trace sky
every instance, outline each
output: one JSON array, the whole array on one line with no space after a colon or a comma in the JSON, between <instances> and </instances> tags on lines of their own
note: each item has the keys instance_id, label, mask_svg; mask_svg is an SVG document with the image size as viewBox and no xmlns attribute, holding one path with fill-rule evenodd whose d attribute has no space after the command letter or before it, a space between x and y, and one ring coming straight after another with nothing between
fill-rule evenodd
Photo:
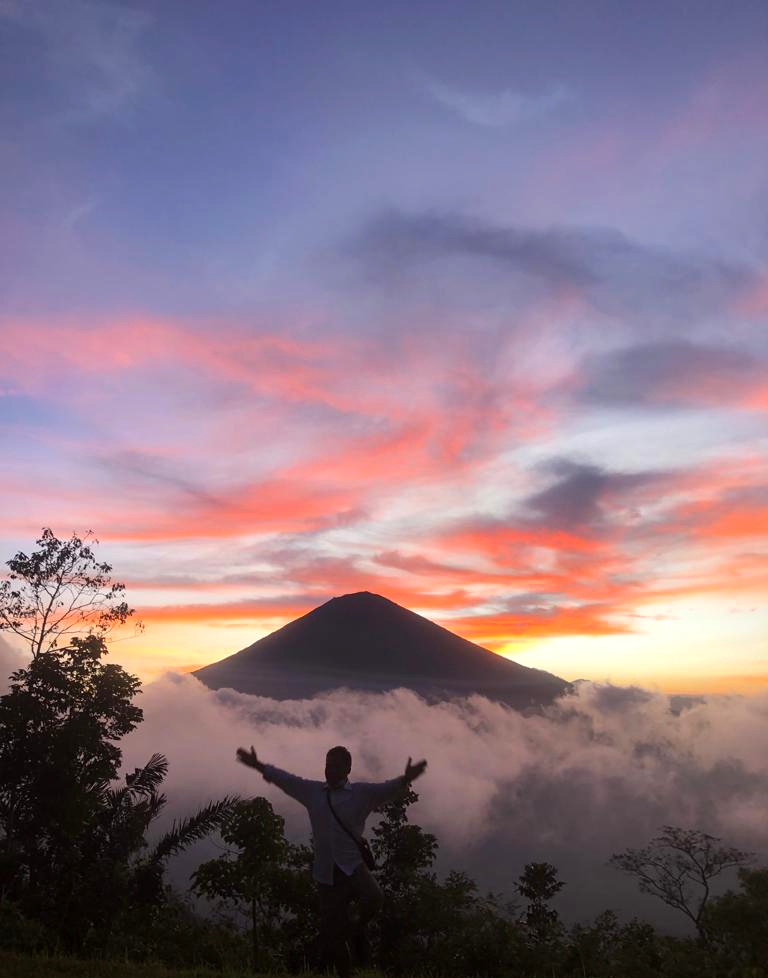
<instances>
[{"instance_id":1,"label":"sky","mask_svg":"<svg viewBox=\"0 0 768 978\"><path fill-rule=\"evenodd\" d=\"M753 692L768 686L768 169L768 7L762 2L426 2L86 2L82 0L0 0L0 465L0 555L31 548L43 525L62 535L93 529L146 628L116 637L113 656L145 680L218 660L336 595L364 589L380 593L495 651L562 676L688 692Z\"/></svg>"}]
</instances>

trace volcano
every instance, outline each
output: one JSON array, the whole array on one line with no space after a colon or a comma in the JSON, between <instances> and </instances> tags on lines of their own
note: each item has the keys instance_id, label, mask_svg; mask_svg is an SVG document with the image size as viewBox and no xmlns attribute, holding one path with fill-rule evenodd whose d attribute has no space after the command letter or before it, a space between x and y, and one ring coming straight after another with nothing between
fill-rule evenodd
<instances>
[{"instance_id":1,"label":"volcano","mask_svg":"<svg viewBox=\"0 0 768 978\"><path fill-rule=\"evenodd\" d=\"M471 642L381 596L364 591L336 597L227 658L196 671L194 675L212 689L226 688L277 699L299 699L340 687L363 691L379 692L405 687L434 702L477 693L520 709L546 704L568 689L567 682L547 672L522 666Z\"/></svg>"}]
</instances>

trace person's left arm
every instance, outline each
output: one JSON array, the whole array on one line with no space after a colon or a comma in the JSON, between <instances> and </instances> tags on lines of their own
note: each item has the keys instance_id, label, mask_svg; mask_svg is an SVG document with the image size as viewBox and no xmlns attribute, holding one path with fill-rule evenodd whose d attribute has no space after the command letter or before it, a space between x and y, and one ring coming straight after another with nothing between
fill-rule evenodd
<instances>
[{"instance_id":1,"label":"person's left arm","mask_svg":"<svg viewBox=\"0 0 768 978\"><path fill-rule=\"evenodd\" d=\"M393 800L400 794L405 791L412 781L422 775L427 765L426 759L421 761L414 765L409 757L404 774L396 778L384 782L364 784L366 796L367 806L371 811Z\"/></svg>"}]
</instances>

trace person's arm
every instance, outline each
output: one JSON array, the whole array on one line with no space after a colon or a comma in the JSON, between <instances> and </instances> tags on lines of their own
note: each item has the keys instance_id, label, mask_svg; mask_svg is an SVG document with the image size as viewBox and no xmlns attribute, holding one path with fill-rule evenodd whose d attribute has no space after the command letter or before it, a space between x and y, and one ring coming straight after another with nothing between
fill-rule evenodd
<instances>
[{"instance_id":1,"label":"person's arm","mask_svg":"<svg viewBox=\"0 0 768 978\"><path fill-rule=\"evenodd\" d=\"M236 756L240 763L259 771L268 783L273 783L285 793L305 806L308 802L313 782L295 775L269 764L265 764L259 760L252 745L249 751L241 747L237 749Z\"/></svg>"},{"instance_id":2,"label":"person's arm","mask_svg":"<svg viewBox=\"0 0 768 978\"><path fill-rule=\"evenodd\" d=\"M414 765L411 764L410 756L404 774L396 778L381 783L366 783L365 786L370 808L372 810L390 802L407 789L412 782L423 773L427 765L426 759L421 761Z\"/></svg>"}]
</instances>

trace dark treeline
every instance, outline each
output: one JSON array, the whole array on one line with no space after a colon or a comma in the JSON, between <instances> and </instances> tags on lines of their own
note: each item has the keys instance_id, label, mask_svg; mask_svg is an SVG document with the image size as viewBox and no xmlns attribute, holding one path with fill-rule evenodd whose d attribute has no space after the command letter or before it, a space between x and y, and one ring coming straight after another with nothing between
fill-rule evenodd
<instances>
[{"instance_id":1,"label":"dark treeline","mask_svg":"<svg viewBox=\"0 0 768 978\"><path fill-rule=\"evenodd\" d=\"M143 720L135 701L140 682L117 665L104 662L108 630L132 617L119 584L111 582L109 565L97 561L89 538L61 541L46 529L31 554L19 553L8 562L9 574L0 584L0 627L26 642L32 655L28 665L11 676L8 693L0 698L0 947L23 951L163 962L167 965L296 972L317 968L317 916L309 847L286 840L283 821L266 799L216 798L160 835L150 830L167 803L162 788L168 764L160 753L120 780L120 740ZM768 975L768 869L750 866L750 856L700 831L666 827L643 849L618 853L611 863L690 921L691 937L669 937L640 920L622 921L609 909L590 922L566 928L552 902L566 882L549 863L530 863L509 885L509 897L483 893L465 872L453 871L439 879L434 870L439 840L407 819L416 794L412 791L385 807L371 840L387 902L372 934L377 965L385 974L507 978L646 978L651 975L685 978L757 978ZM219 854L195 868L187 894L174 891L164 880L169 858L213 832ZM712 897L712 880L736 868L738 889Z\"/></svg>"}]
</instances>

